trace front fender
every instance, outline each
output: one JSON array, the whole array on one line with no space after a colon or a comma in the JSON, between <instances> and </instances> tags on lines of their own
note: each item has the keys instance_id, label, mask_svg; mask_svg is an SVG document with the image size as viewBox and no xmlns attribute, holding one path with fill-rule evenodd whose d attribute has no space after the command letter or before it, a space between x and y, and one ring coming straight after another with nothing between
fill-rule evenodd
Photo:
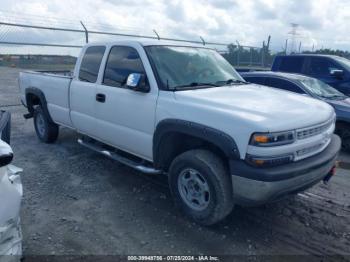
<instances>
[{"instance_id":1,"label":"front fender","mask_svg":"<svg viewBox=\"0 0 350 262\"><path fill-rule=\"evenodd\" d=\"M240 154L237 145L233 138L227 134L219 130L200 124L193 122L183 120L175 119L165 119L158 123L153 139L153 159L155 164L159 163L162 155L161 148L161 144L163 137L171 133L176 133L183 134L195 137L201 139L210 143L221 149L228 159L240 159Z\"/></svg>"}]
</instances>

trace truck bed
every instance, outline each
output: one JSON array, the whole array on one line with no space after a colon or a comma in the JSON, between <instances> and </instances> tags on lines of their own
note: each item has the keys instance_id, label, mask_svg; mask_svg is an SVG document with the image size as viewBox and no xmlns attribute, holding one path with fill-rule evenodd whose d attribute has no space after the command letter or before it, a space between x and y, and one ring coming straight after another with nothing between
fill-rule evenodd
<instances>
[{"instance_id":1,"label":"truck bed","mask_svg":"<svg viewBox=\"0 0 350 262\"><path fill-rule=\"evenodd\" d=\"M68 71L27 71L19 73L19 84L21 95L21 100L24 105L27 106L26 99L26 89L35 89L39 92L42 92L45 96L47 104L47 107L51 116L57 123L62 125L71 126L71 123L69 115L69 92L70 84L73 78L72 72Z\"/></svg>"}]
</instances>

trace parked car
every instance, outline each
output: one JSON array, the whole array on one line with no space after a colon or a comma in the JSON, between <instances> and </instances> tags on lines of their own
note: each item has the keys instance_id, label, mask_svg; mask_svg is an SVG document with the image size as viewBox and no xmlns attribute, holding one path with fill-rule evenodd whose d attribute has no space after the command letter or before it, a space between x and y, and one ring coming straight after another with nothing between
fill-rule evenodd
<instances>
[{"instance_id":1,"label":"parked car","mask_svg":"<svg viewBox=\"0 0 350 262\"><path fill-rule=\"evenodd\" d=\"M345 151L350 151L350 98L330 86L319 80L305 76L297 74L264 71L266 72L257 72L241 73L241 76L246 80L252 83L273 87L301 94L305 94L317 99L324 101L331 105L335 110L337 116L336 129L336 133L342 138L342 146Z\"/></svg>"},{"instance_id":2,"label":"parked car","mask_svg":"<svg viewBox=\"0 0 350 262\"><path fill-rule=\"evenodd\" d=\"M60 125L73 129L83 135L78 143L145 173L168 175L170 188L176 203L188 216L197 222L206 225L214 224L228 215L235 204L248 205L262 204L305 189L320 181L332 172L340 146L340 138L333 134L335 126L335 113L332 107L321 101L270 88L247 83L222 56L214 50L204 46L180 46L162 40L158 41L124 41L87 45L82 49L72 77L38 72L21 72L19 78L22 102L29 109L26 118L34 117L34 124L37 135L43 142L52 143L57 139Z\"/></svg>"},{"instance_id":3,"label":"parked car","mask_svg":"<svg viewBox=\"0 0 350 262\"><path fill-rule=\"evenodd\" d=\"M299 55L278 56L274 59L272 67L272 71L295 73L306 75L311 77L316 78L324 82L333 87L339 91L349 96L350 96L350 60L338 56L324 55L297 54Z\"/></svg>"},{"instance_id":4,"label":"parked car","mask_svg":"<svg viewBox=\"0 0 350 262\"><path fill-rule=\"evenodd\" d=\"M19 261L22 255L22 238L19 214L22 196L22 186L20 177L21 169L10 164L13 157L13 153L11 147L5 142L9 142L10 118L10 114L6 112L0 111L0 188L0 260L5 262L10 261Z\"/></svg>"}]
</instances>

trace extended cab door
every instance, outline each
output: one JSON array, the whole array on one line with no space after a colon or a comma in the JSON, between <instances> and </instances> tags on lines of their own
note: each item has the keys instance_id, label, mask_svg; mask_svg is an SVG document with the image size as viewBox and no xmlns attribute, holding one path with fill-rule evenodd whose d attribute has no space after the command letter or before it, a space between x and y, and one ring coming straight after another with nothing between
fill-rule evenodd
<instances>
[{"instance_id":1,"label":"extended cab door","mask_svg":"<svg viewBox=\"0 0 350 262\"><path fill-rule=\"evenodd\" d=\"M148 160L152 160L152 144L154 129L156 104L158 95L158 88L150 65L145 52L141 45L136 44L128 46L111 46L105 59L105 70L101 75L100 83L97 87L97 95L106 98L96 104L96 115L98 130L98 137L104 142L120 149ZM126 81L130 73L138 73L145 74L147 83L150 87L150 92L146 93L137 92L126 87Z\"/></svg>"},{"instance_id":2,"label":"extended cab door","mask_svg":"<svg viewBox=\"0 0 350 262\"><path fill-rule=\"evenodd\" d=\"M77 61L77 66L74 78L72 81L70 89L70 115L73 125L77 130L79 132L93 137L97 135L97 129L95 117L96 111L96 84L101 64L106 48L105 46L88 46L85 50L80 58L80 61Z\"/></svg>"}]
</instances>

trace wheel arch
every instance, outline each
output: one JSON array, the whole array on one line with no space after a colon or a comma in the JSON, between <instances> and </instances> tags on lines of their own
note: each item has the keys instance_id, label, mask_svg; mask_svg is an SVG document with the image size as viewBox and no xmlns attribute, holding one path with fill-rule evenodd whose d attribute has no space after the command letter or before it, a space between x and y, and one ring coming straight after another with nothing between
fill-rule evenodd
<instances>
[{"instance_id":1,"label":"wheel arch","mask_svg":"<svg viewBox=\"0 0 350 262\"><path fill-rule=\"evenodd\" d=\"M25 94L27 106L29 112L32 117L34 112L34 108L36 105L40 105L42 108L46 116L48 117L49 121L53 123L53 121L48 110L47 105L47 101L45 96L43 92L39 88L33 87L29 87L28 89L27 87Z\"/></svg>"},{"instance_id":2,"label":"wheel arch","mask_svg":"<svg viewBox=\"0 0 350 262\"><path fill-rule=\"evenodd\" d=\"M223 160L234 159L239 159L240 157L239 151L234 139L225 133L219 130L200 124L188 121L175 119L166 119L159 122L156 128L153 139L153 161L155 166L160 169L167 171L173 159L180 154L188 150L199 148L205 148L210 150L219 155Z\"/></svg>"}]
</instances>

